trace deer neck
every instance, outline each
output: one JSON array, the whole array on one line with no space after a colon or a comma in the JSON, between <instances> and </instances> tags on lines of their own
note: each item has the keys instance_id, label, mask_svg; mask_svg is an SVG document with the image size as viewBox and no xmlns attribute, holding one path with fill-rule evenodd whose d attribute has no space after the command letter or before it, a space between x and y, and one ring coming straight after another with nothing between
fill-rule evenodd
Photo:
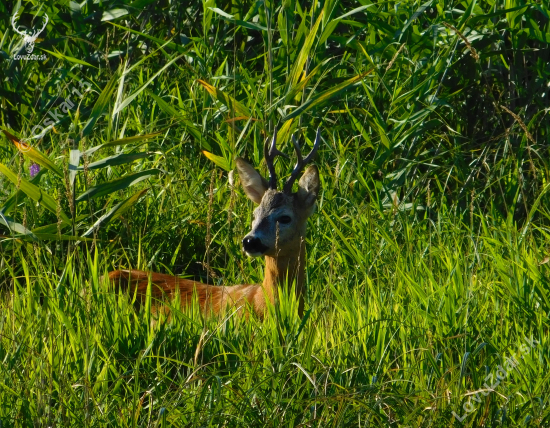
<instances>
[{"instance_id":1,"label":"deer neck","mask_svg":"<svg viewBox=\"0 0 550 428\"><path fill-rule=\"evenodd\" d=\"M295 291L300 303L300 312L302 311L303 303L303 293L305 273L305 243L303 238L301 238L299 247L295 251L291 252L292 256L281 256L275 257L269 256L265 256L265 269L263 287L271 303L275 302L277 294L277 287L292 287L295 283Z\"/></svg>"}]
</instances>

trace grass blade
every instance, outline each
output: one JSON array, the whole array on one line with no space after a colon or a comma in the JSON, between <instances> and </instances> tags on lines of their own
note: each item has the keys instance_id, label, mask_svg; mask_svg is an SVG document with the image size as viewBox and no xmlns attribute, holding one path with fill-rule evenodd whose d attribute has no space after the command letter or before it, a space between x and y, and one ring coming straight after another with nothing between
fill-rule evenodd
<instances>
[{"instance_id":1,"label":"grass blade","mask_svg":"<svg viewBox=\"0 0 550 428\"><path fill-rule=\"evenodd\" d=\"M158 71L144 84L133 93L120 103L120 105L114 110L113 115L115 115L121 111L127 106L142 92L161 74L174 63L174 62L183 57L183 55L179 55L174 58L165 65Z\"/></svg>"},{"instance_id":2,"label":"grass blade","mask_svg":"<svg viewBox=\"0 0 550 428\"><path fill-rule=\"evenodd\" d=\"M249 110L242 104L230 96L226 94L222 91L203 80L199 79L197 81L217 100L223 103L229 110L234 111L237 115L241 116L250 117L251 115Z\"/></svg>"},{"instance_id":3,"label":"grass blade","mask_svg":"<svg viewBox=\"0 0 550 428\"><path fill-rule=\"evenodd\" d=\"M141 153L125 154L119 154L107 157L95 162L89 164L87 167L90 170L98 169L103 168L110 166L117 166L122 165L133 162L133 161L145 158L154 154L149 152L139 152ZM80 171L84 170L84 166L76 168Z\"/></svg>"},{"instance_id":4,"label":"grass blade","mask_svg":"<svg viewBox=\"0 0 550 428\"><path fill-rule=\"evenodd\" d=\"M282 119L283 123L302 114L303 113L312 109L317 106L321 105L333 97L357 84L367 75L372 72L373 69L370 70L345 81L329 89L324 91L308 100L306 102L295 109L289 114Z\"/></svg>"},{"instance_id":5,"label":"grass blade","mask_svg":"<svg viewBox=\"0 0 550 428\"><path fill-rule=\"evenodd\" d=\"M79 196L76 200L77 203L88 199L100 197L127 188L151 177L162 173L162 171L158 169L151 169L132 174L113 180L106 182L90 188Z\"/></svg>"},{"instance_id":6,"label":"grass blade","mask_svg":"<svg viewBox=\"0 0 550 428\"><path fill-rule=\"evenodd\" d=\"M0 163L0 172L6 176L12 183L19 186L20 190L24 192L29 197L51 212L57 215L57 206L56 202L52 197L35 185L31 183L23 177L19 177L4 165ZM63 211L60 211L60 215L63 221L70 223L69 219Z\"/></svg>"},{"instance_id":7,"label":"grass blade","mask_svg":"<svg viewBox=\"0 0 550 428\"><path fill-rule=\"evenodd\" d=\"M28 157L33 161L38 164L50 170L60 177L63 177L63 174L59 168L55 164L55 163L42 153L31 146L27 144L22 142L6 130L1 130L13 143L18 149L22 153Z\"/></svg>"},{"instance_id":8,"label":"grass blade","mask_svg":"<svg viewBox=\"0 0 550 428\"><path fill-rule=\"evenodd\" d=\"M89 119L82 131L82 135L86 136L90 134L96 122L100 116L106 109L110 100L112 94L115 88L116 82L119 76L118 72L113 74L113 75L101 93L93 108Z\"/></svg>"},{"instance_id":9,"label":"grass blade","mask_svg":"<svg viewBox=\"0 0 550 428\"><path fill-rule=\"evenodd\" d=\"M102 216L96 221L92 227L82 234L82 238L88 236L100 227L106 225L110 222L114 220L124 213L139 201L139 199L149 190L148 188L137 192L133 195L124 201L117 204L107 213Z\"/></svg>"}]
</instances>

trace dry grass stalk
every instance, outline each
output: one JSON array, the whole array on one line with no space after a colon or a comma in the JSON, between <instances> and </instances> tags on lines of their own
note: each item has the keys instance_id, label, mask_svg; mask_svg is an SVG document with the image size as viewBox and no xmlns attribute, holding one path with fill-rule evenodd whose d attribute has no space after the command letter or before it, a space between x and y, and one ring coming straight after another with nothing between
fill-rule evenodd
<instances>
[{"instance_id":1,"label":"dry grass stalk","mask_svg":"<svg viewBox=\"0 0 550 428\"><path fill-rule=\"evenodd\" d=\"M513 117L519 124L525 133L526 136L528 140L530 140L533 144L537 144L533 137L528 130L527 126L525 124L520 117L503 105L500 105L500 107Z\"/></svg>"},{"instance_id":2,"label":"dry grass stalk","mask_svg":"<svg viewBox=\"0 0 550 428\"><path fill-rule=\"evenodd\" d=\"M211 275L210 260L211 230L211 225L213 209L214 185L216 175L216 171L213 169L211 176L210 184L209 189L209 198L207 216L207 223L206 240L205 244L206 248L206 263L207 275L212 276ZM208 283L208 276L207 277L207 285Z\"/></svg>"},{"instance_id":3,"label":"dry grass stalk","mask_svg":"<svg viewBox=\"0 0 550 428\"><path fill-rule=\"evenodd\" d=\"M514 118L518 122L520 126L523 130L527 138L527 145L530 165L530 169L532 173L535 180L537 176L533 160L531 156L531 147L529 143L530 140L533 144L537 144L535 140L528 130L527 126L525 124L520 117L513 112L504 105L500 105L500 107Z\"/></svg>"},{"instance_id":4,"label":"dry grass stalk","mask_svg":"<svg viewBox=\"0 0 550 428\"><path fill-rule=\"evenodd\" d=\"M461 38L468 48L469 49L472 56L476 61L479 61L480 57L476 50L467 39L457 28L452 25L445 22L441 23L446 27L453 30Z\"/></svg>"},{"instance_id":5,"label":"dry grass stalk","mask_svg":"<svg viewBox=\"0 0 550 428\"><path fill-rule=\"evenodd\" d=\"M404 48L405 47L405 43L403 43L397 51L392 58L385 71L389 71L393 65L395 61Z\"/></svg>"}]
</instances>

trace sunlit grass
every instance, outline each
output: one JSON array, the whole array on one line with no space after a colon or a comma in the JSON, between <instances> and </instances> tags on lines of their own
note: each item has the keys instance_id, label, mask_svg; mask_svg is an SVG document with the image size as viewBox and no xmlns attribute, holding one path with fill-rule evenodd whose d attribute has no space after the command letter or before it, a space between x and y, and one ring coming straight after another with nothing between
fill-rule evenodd
<instances>
[{"instance_id":1,"label":"sunlit grass","mask_svg":"<svg viewBox=\"0 0 550 428\"><path fill-rule=\"evenodd\" d=\"M3 56L0 127L15 136L0 136L0 309L0 426L275 426L434 426L549 426L548 315L550 308L548 122L550 63L548 7L541 3L480 4L397 2L351 4L329 1L314 5L206 2L187 5L144 2L123 6L109 2L25 4L27 14L47 13L50 18L47 36L35 46L59 53L44 62L16 62ZM148 303L136 307L131 296L99 280L110 269L133 268L178 274L214 284L259 283L262 278L262 260L245 258L239 242L249 230L253 205L244 196L236 176L228 183L235 156L243 156L264 172L263 143L277 125L283 151L291 153L290 134L296 132L304 146L310 145L316 129L321 127L323 142L316 160L323 181L317 211L308 223L306 315L300 320L292 294L284 291L264 321L227 314L222 318L204 318L195 306L184 308L171 301L172 319L156 319ZM21 37L12 31L7 6L0 4L1 51L9 56L24 50ZM69 110L42 139L30 140L34 126L44 123L70 97L80 107ZM276 165L280 178L290 171L293 163L283 160ZM40 164L41 172L32 179L31 164ZM512 355L519 359L511 370L507 360Z\"/></svg>"},{"instance_id":2,"label":"sunlit grass","mask_svg":"<svg viewBox=\"0 0 550 428\"><path fill-rule=\"evenodd\" d=\"M284 296L265 321L228 316L222 319L203 319L195 308L174 309L172 321L153 324L146 304L136 311L129 297L98 280L110 265L109 251L93 251L89 256L81 246L58 274L39 246L27 255L34 261L19 260L25 269L15 277L14 293L5 294L2 304L2 420L28 424L35 423L69 425L86 421L91 425L110 423L145 426L162 420L177 426L231 424L246 426L268 426L311 423L317 426L364 423L379 426L391 423L422 426L455 423L451 411L463 417L469 392L483 389L488 373L493 373L530 338L540 342L500 384L463 420L466 427L504 419L512 426L529 416L536 425L544 426L548 391L547 312L548 266L539 264L546 252L532 231L518 243L518 233L492 224L489 218L475 218L479 226L475 232L448 217L426 220L402 212L385 220L373 211L370 224L355 216L340 221L337 200L325 200L310 225L306 316L300 321L290 298ZM226 266L241 265L245 261L240 253L225 253ZM370 236L370 241L356 242L347 231L351 227L355 236ZM336 227L326 227L323 215L332 216ZM239 283L240 273L226 270L228 277ZM227 234L227 224L218 229L214 224L215 233ZM342 242L340 233L346 233L349 246Z\"/></svg>"}]
</instances>

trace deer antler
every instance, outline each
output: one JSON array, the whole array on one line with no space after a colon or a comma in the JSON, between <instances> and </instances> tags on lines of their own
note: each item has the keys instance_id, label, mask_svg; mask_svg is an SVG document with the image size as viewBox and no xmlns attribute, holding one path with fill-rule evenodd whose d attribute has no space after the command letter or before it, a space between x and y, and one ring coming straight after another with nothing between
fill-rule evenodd
<instances>
[{"instance_id":1,"label":"deer antler","mask_svg":"<svg viewBox=\"0 0 550 428\"><path fill-rule=\"evenodd\" d=\"M266 141L264 147L264 155L267 165L269 173L269 181L268 185L269 189L276 190L277 188L277 178L274 165L274 160L277 155L282 156L288 159L288 155L283 153L276 148L277 127L275 127L273 136L272 141L271 147L269 147L269 137Z\"/></svg>"},{"instance_id":2,"label":"deer antler","mask_svg":"<svg viewBox=\"0 0 550 428\"><path fill-rule=\"evenodd\" d=\"M309 154L307 155L305 159L302 156L301 150L297 141L293 134L291 138L295 149L297 157L297 162L289 178L285 184L283 188L283 193L289 194L292 192L292 188L294 183L304 167L307 163L311 162L317 151L320 145L320 128L318 128L315 139L314 143L313 148Z\"/></svg>"},{"instance_id":3,"label":"deer antler","mask_svg":"<svg viewBox=\"0 0 550 428\"><path fill-rule=\"evenodd\" d=\"M16 33L20 34L22 36L26 36L26 34L22 32L17 29L17 24L16 26L15 20L18 16L18 13L17 13L12 17L11 24L12 22L12 27Z\"/></svg>"}]
</instances>

